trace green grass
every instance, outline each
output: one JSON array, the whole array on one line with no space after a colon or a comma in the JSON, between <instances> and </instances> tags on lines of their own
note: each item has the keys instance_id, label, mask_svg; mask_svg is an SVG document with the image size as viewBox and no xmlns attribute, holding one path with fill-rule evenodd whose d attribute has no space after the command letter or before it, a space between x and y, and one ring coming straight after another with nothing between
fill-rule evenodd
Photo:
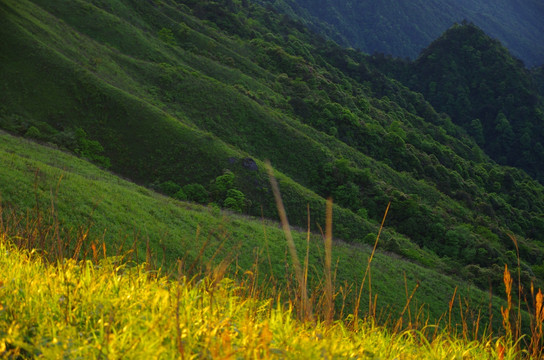
<instances>
[{"instance_id":1,"label":"green grass","mask_svg":"<svg viewBox=\"0 0 544 360\"><path fill-rule=\"evenodd\" d=\"M88 231L88 237L84 245L88 253L93 242L98 248L103 241L107 247L107 254L112 255L133 249L132 258L136 261L150 260L147 250L149 245L153 263L167 272L175 268L178 259L183 259L186 270L195 260L200 259L197 270L216 266L223 261L230 262L229 275L243 273L248 270L255 272L259 283L272 283L281 289L294 285L287 260L287 247L283 233L276 223L237 215L209 207L176 201L119 178L67 153L4 134L0 134L0 158L4 167L0 177L0 191L4 219L8 220L12 211L16 212L15 219L26 216L12 232L19 234L32 226L37 227L37 207L42 221L41 226L60 227L73 239ZM388 253L377 252L372 263L372 280L373 294L378 294L378 315L382 321L401 312L407 299L406 295L399 296L399 290L406 286L409 292L418 281L420 286L411 304L411 310L415 314L422 305L425 316L436 322L446 311L449 300L459 284L456 280ZM352 311L357 287L361 281L371 248L366 245L355 245L335 240L332 251L332 263L336 287L345 294L345 301L337 300L337 308L345 307L344 315ZM310 290L318 294L324 259L323 239L312 233L309 252L309 272ZM459 296L482 309L487 307L489 295L468 284L460 284L458 292ZM293 232L298 254L306 253L306 233L303 229ZM495 321L500 314L498 308L505 302L494 297ZM364 295L361 308L368 309L368 297ZM68 250L74 250L75 244L71 243ZM461 320L458 311L453 318ZM388 237L386 231L382 236L382 241ZM212 259L219 248L219 255Z\"/></svg>"},{"instance_id":2,"label":"green grass","mask_svg":"<svg viewBox=\"0 0 544 360\"><path fill-rule=\"evenodd\" d=\"M491 228L494 234L503 234L508 230L537 237L543 188L532 181L534 210L527 215L517 208L514 196L499 194L506 204L496 202L486 187L488 171L507 171L488 162L478 169L469 150L473 143L460 135L457 128L441 118L417 96L394 82L378 76L362 84L354 79L304 31L278 25L279 19L253 4L251 12L238 7L238 16L255 37L219 31L213 22L200 20L187 8L195 3L166 1L156 5L126 0L111 0L99 3L86 1L3 0L0 7L6 15L0 31L1 43L0 126L23 136L33 126L41 131L42 139L62 143L62 136L48 134L57 132L67 137L77 128L83 128L91 139L101 144L114 172L146 186L171 180L180 185L198 183L206 186L226 169L236 173L236 185L249 199L246 213L274 218L276 211L261 162L269 159L277 171L291 223L305 228L307 203L312 206L312 231L318 231L315 223L324 223L325 197L347 183L359 192L353 207L336 202L334 214L335 234L349 242L361 243L368 233L374 233L386 203L393 199L391 218L395 228L388 228L388 236L401 244L389 247L399 254L428 267L443 269L485 282L485 276L471 273L464 267L475 262L489 270L479 259L499 253L501 261L507 262L511 244L504 241L489 249L489 239L471 229L470 248L475 254L479 247L487 254L466 261L440 252L446 232L464 223ZM349 162L351 179L325 179L324 169L342 158ZM541 266L542 247L531 239L525 240L528 246L522 257L527 266ZM424 223L440 223L433 232L406 224L416 209L427 216ZM394 146L387 141L393 122L401 128L406 146ZM290 102L297 100L307 105L309 115L299 116ZM259 171L246 170L239 161L250 156L258 165ZM373 97L379 86L398 92L379 99ZM175 41L166 44L159 35L163 29L171 29ZM495 215L483 215L479 206L496 203ZM294 40L283 46L275 30L291 32L285 38ZM410 201L415 205L408 214L397 203ZM457 199L457 191L470 199L468 206ZM339 136L328 135L331 126L338 128ZM368 211L368 218L354 214L361 209ZM342 56L347 49L332 48ZM439 257L454 258L454 265ZM529 180L520 175L518 185ZM415 111L423 106L430 114ZM274 20L267 27L263 19Z\"/></svg>"}]
</instances>

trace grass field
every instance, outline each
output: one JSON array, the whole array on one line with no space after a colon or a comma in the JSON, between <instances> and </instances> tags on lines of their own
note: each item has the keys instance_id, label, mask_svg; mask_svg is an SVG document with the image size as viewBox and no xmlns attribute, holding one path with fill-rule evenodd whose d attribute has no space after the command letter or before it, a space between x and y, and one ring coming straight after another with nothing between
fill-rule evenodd
<instances>
[{"instance_id":1,"label":"grass field","mask_svg":"<svg viewBox=\"0 0 544 360\"><path fill-rule=\"evenodd\" d=\"M409 326L393 330L378 325L371 316L354 322L317 320L302 322L296 319L292 305L278 303L262 297L258 286L250 282L241 282L228 279L216 268L197 281L186 278L180 270L177 279L166 278L148 269L145 264L137 265L112 257L101 257L94 262L59 259L52 263L46 261L38 252L19 249L3 231L0 235L0 356L7 358L112 358L135 359L153 358L210 359L260 358L315 359L321 358L406 359L516 359L529 354L519 350L509 337L486 337L473 341L468 333L456 335L449 329L428 324L419 330Z\"/></svg>"},{"instance_id":2,"label":"grass field","mask_svg":"<svg viewBox=\"0 0 544 360\"><path fill-rule=\"evenodd\" d=\"M103 243L107 255L129 254L131 260L138 262L146 261L168 273L177 269L177 261L182 259L185 269L197 273L228 262L227 274L233 277L248 271L253 272L256 282L289 293L296 286L284 234L278 224L267 220L246 217L214 208L174 200L133 184L69 154L3 133L0 137L0 158L4 167L0 177L0 186L4 221L10 224L8 235L29 238L29 232L35 238L28 243L57 250L57 239L62 235L66 256L71 256L78 245L76 239L85 237L81 245L80 256L86 251L90 258L92 246L101 249ZM460 301L470 303L473 310L453 311L453 322L460 324L462 316L488 318L489 295L475 287L385 252L377 251L372 262L372 297L377 294L376 317L385 322L395 318L401 313L411 291L418 286L409 308L411 315L420 312L420 320L438 321L448 309L448 304L454 292ZM336 299L337 315L350 313L354 306L358 287L361 282L372 248L365 245L355 245L335 240L332 247L332 266L335 288L339 293ZM319 301L317 294L321 292L325 254L322 236L312 233L308 243L306 230L292 232L301 262L308 247L309 291L315 302ZM500 326L500 307L506 302L497 297L492 297L495 328ZM370 304L366 287L361 302L361 311L366 312ZM55 256L56 250L49 250Z\"/></svg>"}]
</instances>

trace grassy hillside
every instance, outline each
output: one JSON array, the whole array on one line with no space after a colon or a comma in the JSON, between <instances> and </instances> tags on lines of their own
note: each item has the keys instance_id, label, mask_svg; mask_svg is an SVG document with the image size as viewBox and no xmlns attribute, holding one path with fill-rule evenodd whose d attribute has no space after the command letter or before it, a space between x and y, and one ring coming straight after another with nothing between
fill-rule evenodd
<instances>
[{"instance_id":1,"label":"grassy hillside","mask_svg":"<svg viewBox=\"0 0 544 360\"><path fill-rule=\"evenodd\" d=\"M475 288L380 251L374 254L371 271L362 293L361 316L355 331L351 314L371 248L333 241L331 260L334 265L333 289L338 321L329 324L322 315L325 248L321 236L311 235L308 248L309 292L317 322L300 322L296 290L284 235L276 224L171 199L119 178L67 153L0 132L0 160L4 165L0 178L1 213L0 232L0 297L0 352L1 356L48 357L68 356L140 358L147 355L171 357L177 354L217 357L225 356L314 358L326 354L342 356L364 356L433 358L462 355L495 359L502 352L505 359L528 355L503 335L499 307L506 308L506 303ZM307 241L305 232L292 232L300 255L305 254ZM495 322L492 332L486 328L486 315L481 311L489 305L493 307ZM368 314L369 282L378 307ZM475 325L486 331L487 337L477 337ZM523 319L528 330L530 322L524 312ZM530 340L519 343L529 347Z\"/></svg>"},{"instance_id":2,"label":"grassy hillside","mask_svg":"<svg viewBox=\"0 0 544 360\"><path fill-rule=\"evenodd\" d=\"M79 239L85 234L85 240L79 253L91 257L93 244L102 254L102 243L106 244L106 254L117 255L131 251L130 257L136 262L147 261L157 267L162 266L164 271L176 271L177 260L183 260L185 270L193 269L197 273L209 266L215 267L223 261L230 263L229 275L241 274L249 270L255 272L258 282L271 283L282 288L294 282L287 255L287 245L282 231L276 223L241 216L214 208L173 200L121 179L71 155L5 134L0 134L0 157L4 166L0 178L0 190L4 233L16 238L26 238L30 244L45 248L53 258L57 257L57 236L63 237L63 256L72 256ZM411 290L418 282L419 286L412 303L414 312L423 304L425 315L436 321L447 309L447 304L458 285L458 295L467 299L476 307L487 303L489 295L468 284L461 284L456 280L387 253L377 252L372 267L372 292L378 295L379 310L400 314L407 297L398 295L398 289L406 286ZM353 307L357 286L361 283L371 247L336 241L333 247L333 262L337 287L346 293L346 306ZM319 289L324 257L322 236L312 234L309 251L309 277L312 288ZM301 262L306 251L306 231L293 233ZM368 298L362 298L362 309L368 309ZM494 299L496 317L501 300Z\"/></svg>"},{"instance_id":3,"label":"grassy hillside","mask_svg":"<svg viewBox=\"0 0 544 360\"><path fill-rule=\"evenodd\" d=\"M394 289L401 285L404 266L413 267L413 280L424 277L430 286L418 304L448 301L458 280L449 280L448 276L459 277L484 289L501 289L503 263L515 269L519 250L522 284L541 286L544 272L544 188L521 170L499 166L487 158L474 141L445 115L436 113L423 97L375 70L363 54L324 41L293 20L248 1L178 1L144 2L127 0L95 1L2 0L0 36L0 125L11 133L54 144L171 198L160 198L141 187L132 194L117 195L112 184L119 180L68 185L61 179L58 194L59 219L76 228L91 221L96 233L112 245L132 230L135 239L147 239L157 255L169 264L188 253L195 260L207 234L227 248L250 254L265 241L258 224L246 225L235 217L221 220L219 208L249 215L276 218L277 211L263 163L270 159L280 184L291 223L305 230L309 203L311 212L310 228L316 234L325 223L325 198L332 196L336 205L333 212L334 234L346 242L338 248L339 269L353 269L360 259L353 256L373 244L387 203L392 205L378 248L398 254L405 260L394 266L387 256L378 274L396 279L394 285L384 281L379 293L384 305L400 306ZM42 210L48 208L60 177L58 169L45 176L45 167L35 165L31 172L18 162L16 176L5 174L3 200L21 210L35 207L34 178L44 179L39 198ZM283 262L272 262L262 271L282 280ZM205 204L188 214L173 198ZM196 239L197 223L201 226L198 242L179 247L178 239ZM338 271L338 281L360 279L352 273ZM146 201L171 204L159 214ZM81 193L97 194L79 208ZM255 256L239 260L247 270ZM26 162L39 161L39 154L30 153ZM233 234L232 238L215 229L223 227ZM20 178L28 191L9 179ZM516 199L524 197L530 207L521 206ZM137 241L141 258L146 243ZM274 251L284 257L285 246ZM80 169L69 175L79 179ZM499 190L508 187L508 195ZM432 310L434 317L442 310Z\"/></svg>"}]
</instances>

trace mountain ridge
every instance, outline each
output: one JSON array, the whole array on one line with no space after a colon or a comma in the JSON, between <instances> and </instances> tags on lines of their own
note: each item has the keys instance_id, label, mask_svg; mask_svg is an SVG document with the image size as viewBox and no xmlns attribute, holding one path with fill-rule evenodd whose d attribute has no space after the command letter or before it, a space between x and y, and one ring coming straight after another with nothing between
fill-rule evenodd
<instances>
[{"instance_id":1,"label":"mountain ridge","mask_svg":"<svg viewBox=\"0 0 544 360\"><path fill-rule=\"evenodd\" d=\"M356 3L346 1L284 0L262 0L261 3L267 4L302 21L316 31L323 34L344 45L358 48L369 54L378 53L390 54L396 57L407 57L413 59L436 38L454 24L466 20L474 23L505 44L515 56L522 59L530 67L544 64L544 26L541 19L544 14L544 6L537 1L501 1L500 3L488 1L463 1L451 3L442 0L411 2L407 3L393 0L376 3L369 1L363 1Z\"/></svg>"}]
</instances>

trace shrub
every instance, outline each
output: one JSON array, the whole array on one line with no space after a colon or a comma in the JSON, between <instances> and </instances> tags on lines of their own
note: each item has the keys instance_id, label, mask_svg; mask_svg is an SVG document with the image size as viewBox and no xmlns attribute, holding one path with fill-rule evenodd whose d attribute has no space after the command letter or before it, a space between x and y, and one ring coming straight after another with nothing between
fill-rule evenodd
<instances>
[{"instance_id":1,"label":"shrub","mask_svg":"<svg viewBox=\"0 0 544 360\"><path fill-rule=\"evenodd\" d=\"M181 187L177 184L170 180L168 180L158 185L158 190L162 193L166 195L172 196L176 197L177 193L181 191Z\"/></svg>"},{"instance_id":2,"label":"shrub","mask_svg":"<svg viewBox=\"0 0 544 360\"><path fill-rule=\"evenodd\" d=\"M229 170L225 170L224 174L217 177L211 184L210 188L211 194L214 200L224 199L229 189L233 188L235 175Z\"/></svg>"},{"instance_id":3,"label":"shrub","mask_svg":"<svg viewBox=\"0 0 544 360\"><path fill-rule=\"evenodd\" d=\"M42 137L41 133L38 128L37 128L34 126L30 126L26 132L25 135L25 137L35 139L41 139Z\"/></svg>"},{"instance_id":4,"label":"shrub","mask_svg":"<svg viewBox=\"0 0 544 360\"><path fill-rule=\"evenodd\" d=\"M176 41L173 33L172 30L166 28L162 28L159 32L158 35L159 39L165 43L169 45L175 45L176 43Z\"/></svg>"},{"instance_id":5,"label":"shrub","mask_svg":"<svg viewBox=\"0 0 544 360\"><path fill-rule=\"evenodd\" d=\"M209 195L207 190L201 184L197 184L196 183L192 184L184 185L182 189L186 196L187 196L187 200L188 200L204 204L205 203L207 203L209 199Z\"/></svg>"},{"instance_id":6,"label":"shrub","mask_svg":"<svg viewBox=\"0 0 544 360\"><path fill-rule=\"evenodd\" d=\"M87 134L82 128L77 128L74 135L77 144L74 152L82 157L87 159L107 169L110 165L110 160L106 156L99 155L105 151L101 144L97 141L88 139Z\"/></svg>"},{"instance_id":7,"label":"shrub","mask_svg":"<svg viewBox=\"0 0 544 360\"><path fill-rule=\"evenodd\" d=\"M187 200L187 196L181 188L180 189L180 190L176 192L173 196L175 199L185 201L183 200Z\"/></svg>"},{"instance_id":8,"label":"shrub","mask_svg":"<svg viewBox=\"0 0 544 360\"><path fill-rule=\"evenodd\" d=\"M243 207L244 209L245 200L245 196L241 191L234 189L229 189L227 192L227 196L223 204L224 207L238 212L242 212Z\"/></svg>"}]
</instances>

